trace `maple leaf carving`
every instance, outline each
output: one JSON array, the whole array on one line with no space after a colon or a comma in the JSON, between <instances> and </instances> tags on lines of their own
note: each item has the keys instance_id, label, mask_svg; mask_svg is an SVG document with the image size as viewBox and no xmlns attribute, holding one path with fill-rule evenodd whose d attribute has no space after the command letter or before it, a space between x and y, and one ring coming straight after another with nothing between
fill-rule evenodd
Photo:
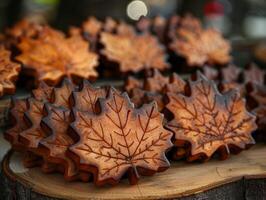
<instances>
[{"instance_id":1,"label":"maple leaf carving","mask_svg":"<svg viewBox=\"0 0 266 200\"><path fill-rule=\"evenodd\" d=\"M153 21L152 20L152 19L147 17L141 16L137 22L136 25L135 24L137 30L141 32L149 32L152 26Z\"/></svg>"},{"instance_id":2,"label":"maple leaf carving","mask_svg":"<svg viewBox=\"0 0 266 200\"><path fill-rule=\"evenodd\" d=\"M241 72L241 69L238 67L234 65L230 64L230 65L226 67L221 69L221 77L223 81L228 82L234 82L238 81L239 76Z\"/></svg>"},{"instance_id":3,"label":"maple leaf carving","mask_svg":"<svg viewBox=\"0 0 266 200\"><path fill-rule=\"evenodd\" d=\"M19 133L27 128L26 124L25 124L23 119L24 113L27 110L26 101L25 99L18 99L12 98L11 100L11 104L9 112L11 122L12 126L11 128L5 131L5 136L4 134L5 139L9 141L14 149L19 151L23 150L24 146L18 139Z\"/></svg>"},{"instance_id":4,"label":"maple leaf carving","mask_svg":"<svg viewBox=\"0 0 266 200\"><path fill-rule=\"evenodd\" d=\"M169 92L172 93L184 93L185 89L186 83L178 74L174 73L170 76L169 80L169 84L168 82L164 87L162 92L164 93L162 94L165 94Z\"/></svg>"},{"instance_id":5,"label":"maple leaf carving","mask_svg":"<svg viewBox=\"0 0 266 200\"><path fill-rule=\"evenodd\" d=\"M143 81L135 78L131 76L128 76L125 82L124 86L125 92L126 90L129 94L134 88L142 88L143 86Z\"/></svg>"},{"instance_id":6,"label":"maple leaf carving","mask_svg":"<svg viewBox=\"0 0 266 200\"><path fill-rule=\"evenodd\" d=\"M236 82L222 82L220 83L219 83L218 87L220 92L223 93L225 93L231 90L237 90L239 91L241 96L244 97L245 93L245 90L244 85Z\"/></svg>"},{"instance_id":7,"label":"maple leaf carving","mask_svg":"<svg viewBox=\"0 0 266 200\"><path fill-rule=\"evenodd\" d=\"M246 96L247 102L249 109L253 109L259 106L264 105L265 107L266 103L266 87L265 85L261 85L253 82L250 82L246 84Z\"/></svg>"},{"instance_id":8,"label":"maple leaf carving","mask_svg":"<svg viewBox=\"0 0 266 200\"><path fill-rule=\"evenodd\" d=\"M114 32L114 30L115 30L117 26L117 22L112 18L111 17L107 17L105 20L105 21L103 25L103 31L108 32Z\"/></svg>"},{"instance_id":9,"label":"maple leaf carving","mask_svg":"<svg viewBox=\"0 0 266 200\"><path fill-rule=\"evenodd\" d=\"M101 21L100 21L94 17L90 17L85 21L83 22L82 26L83 32L85 32L88 36L89 37L97 38L101 30L103 25Z\"/></svg>"},{"instance_id":10,"label":"maple leaf carving","mask_svg":"<svg viewBox=\"0 0 266 200\"><path fill-rule=\"evenodd\" d=\"M132 104L133 102L136 108L137 106L137 108L142 106L144 103L148 103L146 101L147 99L145 98L147 91L144 90L140 88L134 88L130 91L129 96L130 94L130 98L132 102Z\"/></svg>"},{"instance_id":11,"label":"maple leaf carving","mask_svg":"<svg viewBox=\"0 0 266 200\"><path fill-rule=\"evenodd\" d=\"M9 49L11 49L17 46L17 45L20 41L20 39L24 37L31 38L36 37L41 30L42 30L43 26L39 24L32 22L27 19L23 19L18 22L12 27L5 30L5 39L3 42L4 45Z\"/></svg>"},{"instance_id":12,"label":"maple leaf carving","mask_svg":"<svg viewBox=\"0 0 266 200\"><path fill-rule=\"evenodd\" d=\"M256 64L252 63L250 64L249 64L243 72L243 75L242 73L244 83L253 82L257 84L263 85L265 82L266 74L265 70L259 68Z\"/></svg>"},{"instance_id":13,"label":"maple leaf carving","mask_svg":"<svg viewBox=\"0 0 266 200\"><path fill-rule=\"evenodd\" d=\"M32 98L33 96L36 100L41 101L46 101L50 102L52 101L52 97L53 87L48 86L45 82L41 81L37 89L32 90Z\"/></svg>"},{"instance_id":14,"label":"maple leaf carving","mask_svg":"<svg viewBox=\"0 0 266 200\"><path fill-rule=\"evenodd\" d=\"M265 135L266 125L266 105L261 105L256 108L252 110L252 114L253 113L255 114L257 118L256 122L258 126L258 128L257 132L261 132L263 136ZM261 137L264 139L265 141L265 137Z\"/></svg>"},{"instance_id":15,"label":"maple leaf carving","mask_svg":"<svg viewBox=\"0 0 266 200\"><path fill-rule=\"evenodd\" d=\"M87 20L82 23L82 34L85 39L86 40L90 42L90 48L92 51L96 51L97 49L97 45L99 37L99 35L103 27L103 23L96 18L94 17L89 17Z\"/></svg>"},{"instance_id":16,"label":"maple leaf carving","mask_svg":"<svg viewBox=\"0 0 266 200\"><path fill-rule=\"evenodd\" d=\"M165 103L164 101L164 97L167 92L179 93L183 93L185 89L186 84L184 80L179 76L175 73L173 73L169 76L164 76L156 69L152 71L151 75L147 75L144 80L144 81L129 77L125 83L124 87L129 94L130 97L132 102L138 107L144 104L145 103L149 103L153 101L157 103L159 111L163 110L164 108Z\"/></svg>"},{"instance_id":17,"label":"maple leaf carving","mask_svg":"<svg viewBox=\"0 0 266 200\"><path fill-rule=\"evenodd\" d=\"M108 33L102 33L100 39L102 43L105 47L102 51L102 54L107 57L109 61L115 62L119 64L119 68L121 72L138 72L142 70L147 69L155 68L161 70L168 68L168 65L165 60L165 53L163 48L159 44L157 40L153 36L147 35L141 35L133 37L121 36L116 35Z\"/></svg>"},{"instance_id":18,"label":"maple leaf carving","mask_svg":"<svg viewBox=\"0 0 266 200\"><path fill-rule=\"evenodd\" d=\"M5 49L3 46L0 46L0 97L4 95L5 94L12 94L14 93L16 88L15 84L14 84L17 78L21 68L19 64L15 63L10 60L10 52L6 50Z\"/></svg>"},{"instance_id":19,"label":"maple leaf carving","mask_svg":"<svg viewBox=\"0 0 266 200\"><path fill-rule=\"evenodd\" d=\"M240 97L238 92L234 90L222 95L218 91L213 82L206 79L207 78L200 74L198 76L198 80L190 83L191 96L185 96L181 94L167 94L170 101L166 106L169 110L174 115L174 119L166 126L175 133L176 145L180 141L188 141L191 145L191 154L189 158L190 161L201 158L206 159L210 158L218 149L222 159L226 158L230 152L239 151L254 143L251 133L257 128L255 122L255 117L245 109L245 101Z\"/></svg>"},{"instance_id":20,"label":"maple leaf carving","mask_svg":"<svg viewBox=\"0 0 266 200\"><path fill-rule=\"evenodd\" d=\"M199 32L193 32L189 30L185 29L178 29L178 35L177 39L170 44L170 48L178 55L185 58L189 66L202 66L205 64L211 64L209 65L218 64L222 65L228 63L231 59L229 54L231 49L229 42L225 40L219 32L213 29L209 29L203 30Z\"/></svg>"},{"instance_id":21,"label":"maple leaf carving","mask_svg":"<svg viewBox=\"0 0 266 200\"><path fill-rule=\"evenodd\" d=\"M161 91L164 86L168 83L169 83L169 77L165 76L162 75L158 70L154 70L153 73L154 74L150 77L147 77L144 81L144 90L146 90L152 92L157 92Z\"/></svg>"},{"instance_id":22,"label":"maple leaf carving","mask_svg":"<svg viewBox=\"0 0 266 200\"><path fill-rule=\"evenodd\" d=\"M23 117L25 112L27 109L26 100L24 99L18 99L12 98L11 100L11 104L9 112L11 124L12 124L12 127L7 130L6 130L4 135L5 139L9 141L11 145L13 150L22 152L23 154L23 164L27 167L32 167L40 165L42 161L39 157L31 152L30 153L24 144L19 138L19 134L28 128L28 126L24 121Z\"/></svg>"},{"instance_id":23,"label":"maple leaf carving","mask_svg":"<svg viewBox=\"0 0 266 200\"><path fill-rule=\"evenodd\" d=\"M168 22L167 19L163 17L158 15L159 16L155 16L153 19L146 17L142 16L138 21L136 24L136 28L141 32L145 33L152 34L156 35L158 37L159 41L163 43L166 42L166 34L168 29L167 24L168 26Z\"/></svg>"},{"instance_id":24,"label":"maple leaf carving","mask_svg":"<svg viewBox=\"0 0 266 200\"><path fill-rule=\"evenodd\" d=\"M96 104L99 98L105 98L106 96L106 90L102 88L98 87L94 87L87 81L83 81L82 87L80 91L74 92L72 94L70 98L70 104L78 110L83 111L94 113L98 113L97 112Z\"/></svg>"},{"instance_id":25,"label":"maple leaf carving","mask_svg":"<svg viewBox=\"0 0 266 200\"><path fill-rule=\"evenodd\" d=\"M214 68L207 65L207 66L205 65L202 70L203 74L210 80L217 80L219 76L219 74L218 70Z\"/></svg>"},{"instance_id":26,"label":"maple leaf carving","mask_svg":"<svg viewBox=\"0 0 266 200\"><path fill-rule=\"evenodd\" d=\"M44 83L40 84L40 87L33 91L34 96L35 98L32 97L27 99L27 107L24 118L29 128L19 133L19 138L29 149L35 153L39 154L39 142L44 138L48 136L43 130L40 125L42 119L45 115L44 109L44 104L48 102L53 104L53 105L67 109L70 107L68 99L69 99L70 94L74 91L75 87L69 80L65 79L60 87L54 88L48 86Z\"/></svg>"},{"instance_id":27,"label":"maple leaf carving","mask_svg":"<svg viewBox=\"0 0 266 200\"><path fill-rule=\"evenodd\" d=\"M38 32L39 31L41 30L42 26L36 23L32 22L27 19L23 19L18 22L12 27L7 29L5 32L8 37L12 37L17 39L23 37L31 37L35 36Z\"/></svg>"},{"instance_id":28,"label":"maple leaf carving","mask_svg":"<svg viewBox=\"0 0 266 200\"><path fill-rule=\"evenodd\" d=\"M125 36L130 38L131 37L135 37L136 35L135 28L134 30L133 26L130 25L122 21L119 23L118 23L115 30L116 34L118 34L120 36Z\"/></svg>"},{"instance_id":29,"label":"maple leaf carving","mask_svg":"<svg viewBox=\"0 0 266 200\"><path fill-rule=\"evenodd\" d=\"M43 116L43 109L44 103L43 101L39 101L33 98L29 98L28 100L27 98L27 110L23 113L25 113L24 118L29 128L28 128L23 131L19 133L19 140L27 147L36 153L38 151L35 151L38 147L40 140L47 136L42 130L40 126L40 123Z\"/></svg>"},{"instance_id":30,"label":"maple leaf carving","mask_svg":"<svg viewBox=\"0 0 266 200\"><path fill-rule=\"evenodd\" d=\"M47 103L45 104L45 108L47 115L46 117L42 119L41 125L44 131L49 136L44 138L40 141L40 145L44 150L45 153L43 154L47 160L51 160L55 163L62 164L63 161L64 171L64 176L66 180L72 180L78 177L78 171L76 167L74 162L69 158L65 154L69 146L73 144L74 142L67 132L68 126L70 122L69 114L71 110L61 107L57 107Z\"/></svg>"},{"instance_id":31,"label":"maple leaf carving","mask_svg":"<svg viewBox=\"0 0 266 200\"><path fill-rule=\"evenodd\" d=\"M95 183L99 185L106 183L116 184L127 171L129 174L129 179L131 183L135 183L140 175L150 175L158 171L162 171L170 166L165 156L165 151L172 146L170 139L172 134L168 131L164 129L162 125L163 119L162 115L158 112L156 104L145 105L139 109L135 109L125 93L121 95L113 89L111 89L108 98L101 101L101 113L98 115L93 115L86 112L74 111L73 113L75 120L71 125L72 129L81 137L79 142L70 147L71 155L76 158L78 157L80 168L85 168L95 174ZM97 168L97 174L95 170Z\"/></svg>"},{"instance_id":32,"label":"maple leaf carving","mask_svg":"<svg viewBox=\"0 0 266 200\"><path fill-rule=\"evenodd\" d=\"M57 85L61 81L63 77L67 76L76 82L79 78L90 78L97 77L97 73L94 68L98 65L98 56L93 53L88 51L89 44L80 37L82 36L74 36L67 38L60 32L54 30L48 27L44 27L42 31L39 34L38 38L23 38L17 47L23 52L15 58L23 64L25 69L28 74L34 76L39 81L44 81L51 85Z\"/></svg>"},{"instance_id":33,"label":"maple leaf carving","mask_svg":"<svg viewBox=\"0 0 266 200\"><path fill-rule=\"evenodd\" d=\"M186 14L186 15L180 18L178 22L179 29L180 28L181 28L193 31L198 31L202 29L202 25L200 20L192 15L190 14Z\"/></svg>"},{"instance_id":34,"label":"maple leaf carving","mask_svg":"<svg viewBox=\"0 0 266 200\"><path fill-rule=\"evenodd\" d=\"M202 29L202 25L199 19L190 14L186 14L185 16L181 16L173 15L173 16L169 18L168 27L168 35L169 39L174 40L176 39L178 35L178 31L181 29L183 29L194 32L200 32Z\"/></svg>"},{"instance_id":35,"label":"maple leaf carving","mask_svg":"<svg viewBox=\"0 0 266 200\"><path fill-rule=\"evenodd\" d=\"M51 103L53 103L53 105L60 107L69 108L69 110L71 106L70 105L69 98L72 92L74 92L76 90L76 86L68 79L64 79L64 80L61 87L57 87L53 88L52 95L51 93L52 97Z\"/></svg>"}]
</instances>

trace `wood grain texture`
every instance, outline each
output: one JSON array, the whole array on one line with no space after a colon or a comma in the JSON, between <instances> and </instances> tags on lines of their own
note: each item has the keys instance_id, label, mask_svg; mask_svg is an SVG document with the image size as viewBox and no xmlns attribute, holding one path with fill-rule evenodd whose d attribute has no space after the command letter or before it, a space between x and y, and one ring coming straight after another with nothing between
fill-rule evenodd
<instances>
[{"instance_id":1,"label":"wood grain texture","mask_svg":"<svg viewBox=\"0 0 266 200\"><path fill-rule=\"evenodd\" d=\"M180 162L173 163L171 168L165 172L157 174L152 177L144 177L136 186L130 186L125 180L115 187L96 187L91 183L65 182L62 176L54 174L47 175L42 173L39 168L27 169L23 168L20 161L21 157L18 153L12 154L10 158L6 157L3 163L3 175L6 179L26 188L30 188L30 191L54 198L71 199L125 199L150 199L169 198L194 199L202 199L206 198L215 199L263 199L265 195L266 187L265 181L266 173L265 157L266 145L256 145L250 150L244 152L237 156L231 156L228 160L224 161L211 160L210 162L202 164L198 163L189 164ZM230 183L231 186L225 186ZM212 193L213 189L217 191ZM241 197L245 194L245 198Z\"/></svg>"}]
</instances>

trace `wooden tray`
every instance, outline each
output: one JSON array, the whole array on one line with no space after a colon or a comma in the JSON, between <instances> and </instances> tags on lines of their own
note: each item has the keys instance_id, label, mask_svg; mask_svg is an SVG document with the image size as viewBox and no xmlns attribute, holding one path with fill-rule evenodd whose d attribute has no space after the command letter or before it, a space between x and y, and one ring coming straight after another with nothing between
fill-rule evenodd
<instances>
[{"instance_id":1,"label":"wooden tray","mask_svg":"<svg viewBox=\"0 0 266 200\"><path fill-rule=\"evenodd\" d=\"M137 185L132 186L125 180L114 187L107 186L105 187L95 187L92 183L68 182L64 181L62 175L56 174L43 174L39 168L25 169L21 163L21 154L17 153L10 153L4 158L3 165L2 181L7 185L14 185L16 182L16 187L12 189L12 194L21 195L29 195L38 196L37 200L44 199L77 199L81 200L90 199L160 199L177 198L192 195L194 195L193 199L203 199L201 198L195 198L195 195L229 183L234 184L233 182L244 180L246 182L250 179L266 178L266 145L255 145L253 148L236 156L231 156L228 160L224 161L212 160L206 163L196 163L190 164L182 162L173 162L171 168L164 172L151 177L143 177ZM241 189L230 190L230 185L228 190L223 190L224 194L210 198L210 196L205 194L206 199L239 199L241 194ZM266 189L265 185L265 189L257 188L261 195L265 195ZM264 199L266 196L256 197L247 199ZM243 195L249 193L242 188ZM20 192L22 187L24 192ZM17 192L15 189L20 188ZM27 200L29 197L24 196ZM243 183L240 184L241 188Z\"/></svg>"}]
</instances>

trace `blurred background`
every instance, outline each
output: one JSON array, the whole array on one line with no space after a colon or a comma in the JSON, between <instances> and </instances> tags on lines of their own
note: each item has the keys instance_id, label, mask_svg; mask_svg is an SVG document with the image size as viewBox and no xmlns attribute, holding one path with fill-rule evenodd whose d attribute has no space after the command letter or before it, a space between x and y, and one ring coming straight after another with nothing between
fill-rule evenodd
<instances>
[{"instance_id":1,"label":"blurred background","mask_svg":"<svg viewBox=\"0 0 266 200\"><path fill-rule=\"evenodd\" d=\"M167 17L176 14L181 15L185 13L191 13L202 20L205 27L214 27L220 30L233 44L235 51L242 51L248 48L252 48L260 44L265 46L264 42L266 37L266 0L176 0L102 0L0 0L0 30L3 31L5 27L10 26L20 19L26 17L38 22L47 22L53 26L62 30L66 30L71 25L78 25L89 16L93 15L100 19L104 19L108 16L131 23L139 19L141 15L152 17L159 15ZM245 58L245 53L240 55L237 52L237 56Z\"/></svg>"}]
</instances>

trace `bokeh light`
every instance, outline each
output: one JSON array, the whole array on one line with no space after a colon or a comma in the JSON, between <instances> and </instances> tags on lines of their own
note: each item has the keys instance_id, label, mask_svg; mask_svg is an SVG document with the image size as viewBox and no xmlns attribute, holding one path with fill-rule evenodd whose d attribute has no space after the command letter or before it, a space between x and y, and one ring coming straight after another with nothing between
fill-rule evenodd
<instances>
[{"instance_id":1,"label":"bokeh light","mask_svg":"<svg viewBox=\"0 0 266 200\"><path fill-rule=\"evenodd\" d=\"M133 20L137 20L142 16L146 16L148 14L148 10L146 5L143 1L137 0L130 2L127 7L127 13L128 17L132 19Z\"/></svg>"}]
</instances>

